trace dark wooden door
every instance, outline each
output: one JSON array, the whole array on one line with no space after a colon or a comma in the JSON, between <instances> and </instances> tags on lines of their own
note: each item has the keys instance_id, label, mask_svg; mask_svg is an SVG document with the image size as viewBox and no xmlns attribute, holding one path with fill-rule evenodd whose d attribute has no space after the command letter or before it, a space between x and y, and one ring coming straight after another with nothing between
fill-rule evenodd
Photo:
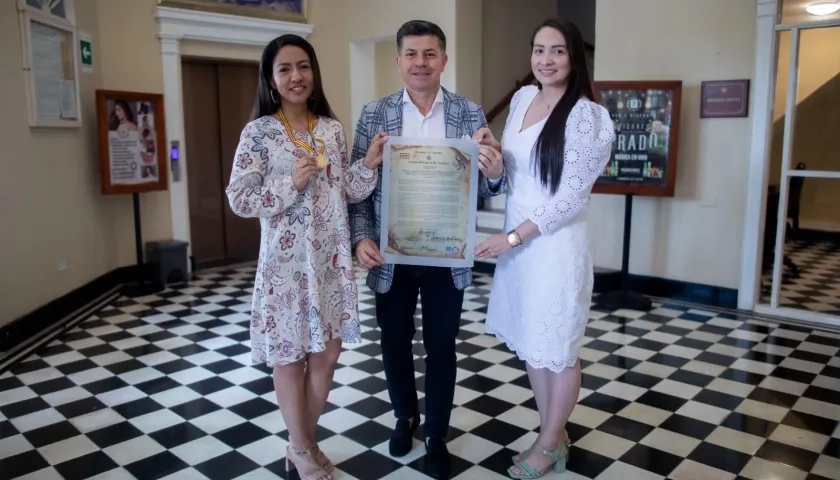
<instances>
[{"instance_id":1,"label":"dark wooden door","mask_svg":"<svg viewBox=\"0 0 840 480\"><path fill-rule=\"evenodd\" d=\"M220 136L221 143L223 188L227 186L232 170L235 153L243 127L251 120L252 108L254 102L259 71L257 65L218 65ZM246 219L236 216L227 204L224 210L224 217L227 258L232 261L249 261L257 258L259 252L260 230L259 220L251 218Z\"/></svg>"},{"instance_id":2,"label":"dark wooden door","mask_svg":"<svg viewBox=\"0 0 840 480\"><path fill-rule=\"evenodd\" d=\"M224 232L224 191L220 188L222 159L220 150L219 105L216 68L214 64L183 62L182 67L182 77L184 108L184 141L189 197L190 216L191 250L197 266L222 261L226 258Z\"/></svg>"},{"instance_id":3,"label":"dark wooden door","mask_svg":"<svg viewBox=\"0 0 840 480\"><path fill-rule=\"evenodd\" d=\"M186 157L190 210L191 250L198 268L255 260L259 253L260 228L258 219L244 219L234 215L229 206L225 191L229 181L236 149L242 129L249 120L256 90L258 66L197 61L183 61L182 68L185 137L184 142Z\"/></svg>"}]
</instances>

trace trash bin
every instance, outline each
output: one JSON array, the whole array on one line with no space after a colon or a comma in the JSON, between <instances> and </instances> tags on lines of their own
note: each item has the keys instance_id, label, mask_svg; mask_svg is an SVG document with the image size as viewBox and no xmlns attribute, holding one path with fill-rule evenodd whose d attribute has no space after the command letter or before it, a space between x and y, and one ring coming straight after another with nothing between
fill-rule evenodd
<instances>
[{"instance_id":1,"label":"trash bin","mask_svg":"<svg viewBox=\"0 0 840 480\"><path fill-rule=\"evenodd\" d=\"M165 240L161 241L152 241L146 243L146 261L149 271L151 281L164 285L186 282L188 279L188 265L187 242L175 240Z\"/></svg>"}]
</instances>

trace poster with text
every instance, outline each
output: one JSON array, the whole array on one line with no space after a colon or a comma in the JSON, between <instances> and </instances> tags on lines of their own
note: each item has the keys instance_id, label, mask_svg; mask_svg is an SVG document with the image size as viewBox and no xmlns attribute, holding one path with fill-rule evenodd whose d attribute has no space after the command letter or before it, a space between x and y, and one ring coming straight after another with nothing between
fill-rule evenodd
<instances>
[{"instance_id":1,"label":"poster with text","mask_svg":"<svg viewBox=\"0 0 840 480\"><path fill-rule=\"evenodd\" d=\"M100 159L103 163L103 181L107 181L105 190L119 190L124 192L159 190L165 179L164 158L162 148L164 130L160 127L163 120L161 100L156 98L147 98L142 94L120 96L118 91L101 99L104 116L100 116L100 145L104 147L105 158Z\"/></svg>"},{"instance_id":2,"label":"poster with text","mask_svg":"<svg viewBox=\"0 0 840 480\"><path fill-rule=\"evenodd\" d=\"M593 192L600 193L632 194L655 196L672 196L674 186L679 118L680 89L671 82L625 82L620 85L605 85L608 81L598 84L597 95L599 103L608 110L615 127L615 139L610 160L597 182Z\"/></svg>"}]
</instances>

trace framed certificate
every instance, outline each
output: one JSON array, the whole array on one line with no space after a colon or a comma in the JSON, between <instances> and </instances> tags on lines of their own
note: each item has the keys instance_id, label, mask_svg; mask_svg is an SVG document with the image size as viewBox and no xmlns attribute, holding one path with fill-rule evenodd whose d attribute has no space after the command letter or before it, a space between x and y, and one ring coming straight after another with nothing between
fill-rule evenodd
<instances>
[{"instance_id":1,"label":"framed certificate","mask_svg":"<svg viewBox=\"0 0 840 480\"><path fill-rule=\"evenodd\" d=\"M478 188L478 144L470 139L389 137L383 152L380 251L386 263L395 264L449 267L473 267L474 261L476 215Z\"/></svg>"}]
</instances>

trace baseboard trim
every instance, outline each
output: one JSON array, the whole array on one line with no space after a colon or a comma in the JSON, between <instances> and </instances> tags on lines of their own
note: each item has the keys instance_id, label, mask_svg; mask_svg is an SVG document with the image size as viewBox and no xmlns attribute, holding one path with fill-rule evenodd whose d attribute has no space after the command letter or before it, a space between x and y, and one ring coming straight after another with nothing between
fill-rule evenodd
<instances>
[{"instance_id":1,"label":"baseboard trim","mask_svg":"<svg viewBox=\"0 0 840 480\"><path fill-rule=\"evenodd\" d=\"M50 344L50 342L84 321L96 312L118 298L120 286L115 286L111 291L103 295L85 307L61 319L50 326L28 338L21 343L16 345L12 350L4 353L0 360L0 375L42 347Z\"/></svg>"},{"instance_id":2,"label":"baseboard trim","mask_svg":"<svg viewBox=\"0 0 840 480\"><path fill-rule=\"evenodd\" d=\"M840 231L819 230L813 229L807 229L803 228L790 237L796 240L814 242L827 242L840 244Z\"/></svg>"},{"instance_id":3,"label":"baseboard trim","mask_svg":"<svg viewBox=\"0 0 840 480\"><path fill-rule=\"evenodd\" d=\"M736 309L738 291L734 289L668 279L630 274L630 285L632 290L651 297L674 300L726 309ZM621 275L619 271L596 267L594 291L599 294L619 289L621 285ZM495 264L484 262L476 262L474 271L492 275L495 270Z\"/></svg>"},{"instance_id":4,"label":"baseboard trim","mask_svg":"<svg viewBox=\"0 0 840 480\"><path fill-rule=\"evenodd\" d=\"M75 312L83 311L89 305L118 287L137 278L136 272L138 267L134 266L118 268L106 273L45 305L0 327L0 352L10 352L25 343L31 338L61 322L66 323L72 321Z\"/></svg>"}]
</instances>

